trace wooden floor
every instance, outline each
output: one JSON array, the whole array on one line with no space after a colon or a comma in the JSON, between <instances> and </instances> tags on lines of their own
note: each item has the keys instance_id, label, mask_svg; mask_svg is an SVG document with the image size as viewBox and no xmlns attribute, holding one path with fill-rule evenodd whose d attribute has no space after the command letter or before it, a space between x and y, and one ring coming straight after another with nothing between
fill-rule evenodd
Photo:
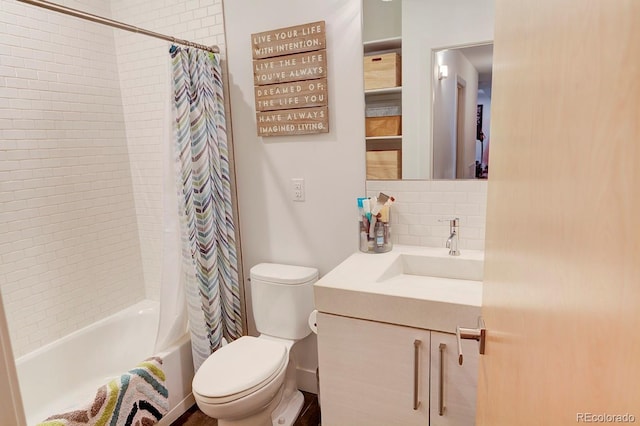
<instances>
[{"instance_id":1,"label":"wooden floor","mask_svg":"<svg viewBox=\"0 0 640 426\"><path fill-rule=\"evenodd\" d=\"M304 400L304 404L301 412L298 418L294 424L294 426L316 426L320 425L320 409L317 398L317 395L311 393L303 392ZM217 426L217 420L207 416L198 409L196 405L194 405L170 426Z\"/></svg>"}]
</instances>

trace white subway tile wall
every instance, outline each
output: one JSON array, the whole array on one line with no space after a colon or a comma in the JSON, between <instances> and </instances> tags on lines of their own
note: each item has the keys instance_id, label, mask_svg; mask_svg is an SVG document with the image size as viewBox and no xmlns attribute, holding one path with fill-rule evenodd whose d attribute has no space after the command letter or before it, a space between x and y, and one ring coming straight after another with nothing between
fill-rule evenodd
<instances>
[{"instance_id":1,"label":"white subway tile wall","mask_svg":"<svg viewBox=\"0 0 640 426\"><path fill-rule=\"evenodd\" d=\"M15 355L20 356L145 297L137 229L113 36L111 29L9 0L0 0L0 200L0 230L1 286ZM100 0L65 4L100 14L109 14L109 4Z\"/></svg>"},{"instance_id":2,"label":"white subway tile wall","mask_svg":"<svg viewBox=\"0 0 640 426\"><path fill-rule=\"evenodd\" d=\"M0 183L0 280L15 356L19 356L146 297L158 298L161 266L162 198L162 143L168 138L169 80L168 43L114 29L9 0L0 0ZM126 1L82 0L58 2L65 5L204 44L224 44L221 0Z\"/></svg>"},{"instance_id":3,"label":"white subway tile wall","mask_svg":"<svg viewBox=\"0 0 640 426\"><path fill-rule=\"evenodd\" d=\"M170 42L116 30L115 39L128 147L132 173L133 189L143 266L146 297L159 300L162 266L163 182L163 144L169 143L172 130L171 106L171 69L169 59ZM222 0L173 0L165 3L154 0L110 0L114 19L153 31L207 45L218 45L224 55L224 34L222 8Z\"/></svg>"},{"instance_id":4,"label":"white subway tile wall","mask_svg":"<svg viewBox=\"0 0 640 426\"><path fill-rule=\"evenodd\" d=\"M377 195L381 192L396 198L392 213L392 241L396 244L438 247L444 247L449 234L449 223L441 220L456 217L460 218L459 239L461 249L483 250L485 241L487 181L476 180L440 181L415 181L367 181L367 196Z\"/></svg>"}]
</instances>

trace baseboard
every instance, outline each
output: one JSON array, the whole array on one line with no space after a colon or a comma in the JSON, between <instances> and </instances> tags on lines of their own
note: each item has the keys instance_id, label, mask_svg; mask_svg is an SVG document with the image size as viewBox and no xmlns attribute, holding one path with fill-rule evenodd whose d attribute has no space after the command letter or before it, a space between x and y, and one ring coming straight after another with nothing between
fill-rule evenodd
<instances>
[{"instance_id":1,"label":"baseboard","mask_svg":"<svg viewBox=\"0 0 640 426\"><path fill-rule=\"evenodd\" d=\"M309 370L305 369L297 368L296 373L296 378L298 389L307 392L315 394L319 393L318 392L318 386L316 374L316 370Z\"/></svg>"},{"instance_id":2,"label":"baseboard","mask_svg":"<svg viewBox=\"0 0 640 426\"><path fill-rule=\"evenodd\" d=\"M192 393L190 393L172 409L158 422L158 426L169 426L183 414L192 406L195 404L195 399Z\"/></svg>"}]
</instances>

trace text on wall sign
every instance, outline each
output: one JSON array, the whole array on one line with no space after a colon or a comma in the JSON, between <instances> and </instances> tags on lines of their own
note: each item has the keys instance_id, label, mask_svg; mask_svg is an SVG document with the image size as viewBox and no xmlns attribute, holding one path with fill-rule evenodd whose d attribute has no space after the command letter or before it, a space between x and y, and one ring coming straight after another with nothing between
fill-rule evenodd
<instances>
[{"instance_id":1,"label":"text on wall sign","mask_svg":"<svg viewBox=\"0 0 640 426\"><path fill-rule=\"evenodd\" d=\"M328 93L325 21L311 23L252 34L252 41L254 88L257 129L258 136L277 136L325 133L329 131Z\"/></svg>"}]
</instances>

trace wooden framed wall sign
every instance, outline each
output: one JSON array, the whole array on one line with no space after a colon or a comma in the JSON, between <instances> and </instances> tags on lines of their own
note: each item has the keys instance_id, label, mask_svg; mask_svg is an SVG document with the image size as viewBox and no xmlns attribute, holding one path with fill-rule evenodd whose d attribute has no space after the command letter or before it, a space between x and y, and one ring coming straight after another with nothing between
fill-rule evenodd
<instances>
[{"instance_id":1,"label":"wooden framed wall sign","mask_svg":"<svg viewBox=\"0 0 640 426\"><path fill-rule=\"evenodd\" d=\"M324 133L329 132L326 44L325 21L320 21L253 34L252 43L255 105L258 136L279 136Z\"/></svg>"}]
</instances>

